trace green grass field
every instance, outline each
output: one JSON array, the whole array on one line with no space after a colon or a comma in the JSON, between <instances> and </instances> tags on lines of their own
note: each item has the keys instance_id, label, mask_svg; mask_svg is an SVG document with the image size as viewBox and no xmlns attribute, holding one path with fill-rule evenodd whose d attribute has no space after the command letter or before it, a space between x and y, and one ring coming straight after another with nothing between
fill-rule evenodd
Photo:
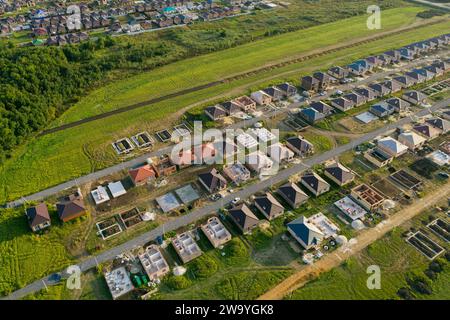
<instances>
[{"instance_id":1,"label":"green grass field","mask_svg":"<svg viewBox=\"0 0 450 320\"><path fill-rule=\"evenodd\" d=\"M87 221L87 218L83 219L63 225L59 223L55 211L51 215L53 225L44 234L38 235L32 232L27 223L23 210L1 209L0 215L0 296L5 295L55 271L59 271L70 264L75 259L70 255L68 247L77 242L77 234Z\"/></svg>"},{"instance_id":2,"label":"green grass field","mask_svg":"<svg viewBox=\"0 0 450 320\"><path fill-rule=\"evenodd\" d=\"M375 242L360 254L349 259L341 266L320 276L294 292L288 299L301 300L340 299L399 299L396 292L402 287L407 286L405 275L410 272L423 272L428 267L429 261L413 247L405 242L401 235L407 229L403 226L395 229L382 239ZM448 299L450 295L450 289L448 285L450 278L450 265L432 283L433 295L417 295L416 299ZM368 290L366 283L368 276L366 270L369 265L378 265L381 270L381 290ZM415 219L415 225L420 226L419 220L425 219L426 215L422 215ZM443 241L437 241L442 245Z\"/></svg>"},{"instance_id":3,"label":"green grass field","mask_svg":"<svg viewBox=\"0 0 450 320\"><path fill-rule=\"evenodd\" d=\"M249 89L283 80L297 80L300 74L305 74L318 69L323 69L337 63L345 63L360 57L403 45L414 41L441 34L445 23L440 23L371 43L313 59L306 62L291 65L278 69L269 71L250 77L168 100L148 107L135 110L71 129L37 138L17 150L14 155L3 164L0 173L0 202L14 199L113 164L120 161L115 155L109 143L121 137L144 130L152 132L168 126L168 117L181 109L207 99L217 99L217 97L248 92ZM143 89L154 84L142 75L135 79L142 79L132 84L121 83L127 90L119 88L117 84L107 87L110 95L116 97L114 105L128 104L148 97L149 92L161 91L160 87L154 91ZM280 49L275 42L262 42L261 49L267 50L267 55L280 57L281 50L285 56L311 49L311 43L304 44L300 49L292 45L292 42L282 42ZM361 35L368 31L346 29L348 25L342 22L342 30L338 30L335 22L332 29L328 25L328 32L322 31L322 46L336 41L333 35L346 39L355 37L354 32ZM251 68L256 54L259 65L263 65L264 57L257 55L259 48L255 46L259 41L248 45L251 49L244 50L241 54L249 53L249 58L244 59L240 56L239 70L244 72L244 68ZM410 8L402 14L394 10L390 24L398 18L397 25L402 25L408 16L410 23L419 8ZM207 56L218 64L208 63L207 69L204 62L194 62L204 70L221 70L225 65L212 54ZM180 76L182 69L170 71L177 76L168 76L159 75L163 82L174 83L166 79L186 79ZM185 82L176 84L172 89L182 88L183 83L192 86L192 79L200 77L198 73L193 73ZM85 105L95 105L101 94L92 94L87 97L91 102ZM234 68L237 63L234 57L229 54L226 64ZM78 109L80 113L85 113L77 105L73 110ZM218 52L218 57L226 53ZM243 50L239 47L230 50ZM203 56L196 59L204 61ZM309 29L301 32L307 33Z\"/></svg>"}]
</instances>

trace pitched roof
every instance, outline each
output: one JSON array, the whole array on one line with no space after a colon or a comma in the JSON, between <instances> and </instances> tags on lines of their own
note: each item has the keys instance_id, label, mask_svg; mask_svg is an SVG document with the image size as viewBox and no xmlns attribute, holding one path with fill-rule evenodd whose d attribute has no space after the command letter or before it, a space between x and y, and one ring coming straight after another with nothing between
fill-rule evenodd
<instances>
[{"instance_id":1,"label":"pitched roof","mask_svg":"<svg viewBox=\"0 0 450 320\"><path fill-rule=\"evenodd\" d=\"M279 203L271 193L267 192L264 196L256 197L255 199L255 203L257 203L260 208L270 217L277 214L281 211L281 212L284 211L284 207Z\"/></svg>"},{"instance_id":2,"label":"pitched roof","mask_svg":"<svg viewBox=\"0 0 450 320\"><path fill-rule=\"evenodd\" d=\"M48 211L47 205L44 203L40 203L39 205L32 207L26 209L26 214L28 218L29 224L32 227L39 225L43 223L51 221Z\"/></svg>"},{"instance_id":3,"label":"pitched roof","mask_svg":"<svg viewBox=\"0 0 450 320\"><path fill-rule=\"evenodd\" d=\"M427 140L415 132L408 131L410 132L404 132L399 135L398 139L402 141L400 142L405 142L410 144L414 146L419 145Z\"/></svg>"},{"instance_id":4,"label":"pitched roof","mask_svg":"<svg viewBox=\"0 0 450 320\"><path fill-rule=\"evenodd\" d=\"M302 216L297 219L287 224L287 227L300 239L308 246L318 244L325 235L314 225L308 222L307 218Z\"/></svg>"},{"instance_id":5,"label":"pitched roof","mask_svg":"<svg viewBox=\"0 0 450 320\"><path fill-rule=\"evenodd\" d=\"M312 147L313 146L311 143L304 139L302 139L298 137L291 137L285 140L287 141L287 142L298 150L302 151L300 152L305 152L309 151Z\"/></svg>"},{"instance_id":6,"label":"pitched roof","mask_svg":"<svg viewBox=\"0 0 450 320\"><path fill-rule=\"evenodd\" d=\"M345 183L352 180L355 176L350 170L339 163L335 163L335 164L329 166L325 168L325 171L336 179L342 183Z\"/></svg>"},{"instance_id":7,"label":"pitched roof","mask_svg":"<svg viewBox=\"0 0 450 320\"><path fill-rule=\"evenodd\" d=\"M403 109L411 105L406 101L396 97L392 97L394 98L387 99L386 102L387 103L399 109Z\"/></svg>"},{"instance_id":8,"label":"pitched roof","mask_svg":"<svg viewBox=\"0 0 450 320\"><path fill-rule=\"evenodd\" d=\"M437 117L436 118L428 119L425 121L429 124L443 131L444 132L446 132L450 130L450 121Z\"/></svg>"},{"instance_id":9,"label":"pitched roof","mask_svg":"<svg viewBox=\"0 0 450 320\"><path fill-rule=\"evenodd\" d=\"M151 166L147 164L138 168L133 169L129 171L129 174L133 181L136 182L142 181L151 177L153 177L156 175L155 172Z\"/></svg>"},{"instance_id":10,"label":"pitched roof","mask_svg":"<svg viewBox=\"0 0 450 320\"><path fill-rule=\"evenodd\" d=\"M426 95L418 91L409 91L403 94L405 95L402 96L405 96L409 98L419 102L427 97L426 96Z\"/></svg>"},{"instance_id":11,"label":"pitched roof","mask_svg":"<svg viewBox=\"0 0 450 320\"><path fill-rule=\"evenodd\" d=\"M214 168L208 172L199 174L198 177L202 180L204 184L208 186L208 188L212 190L216 189L219 184L221 183L226 184L226 179L217 171L218 170Z\"/></svg>"},{"instance_id":12,"label":"pitched roof","mask_svg":"<svg viewBox=\"0 0 450 320\"><path fill-rule=\"evenodd\" d=\"M419 124L421 125L416 125L412 128L416 131L427 137L431 138L436 136L440 134L441 132L440 130L428 124Z\"/></svg>"},{"instance_id":13,"label":"pitched roof","mask_svg":"<svg viewBox=\"0 0 450 320\"><path fill-rule=\"evenodd\" d=\"M324 114L327 114L333 111L333 108L327 104L321 101L317 101L319 102L314 102L309 105L309 107L314 109Z\"/></svg>"},{"instance_id":14,"label":"pitched roof","mask_svg":"<svg viewBox=\"0 0 450 320\"><path fill-rule=\"evenodd\" d=\"M83 202L81 198L75 198L75 199L63 202L57 203L57 210L59 218L63 220L72 218L85 211L86 209Z\"/></svg>"},{"instance_id":15,"label":"pitched roof","mask_svg":"<svg viewBox=\"0 0 450 320\"><path fill-rule=\"evenodd\" d=\"M283 195L293 203L296 204L300 203L308 199L309 198L307 194L302 191L296 184L291 182L286 184L279 187L278 192L279 193Z\"/></svg>"},{"instance_id":16,"label":"pitched roof","mask_svg":"<svg viewBox=\"0 0 450 320\"><path fill-rule=\"evenodd\" d=\"M325 118L325 115L314 108L308 107L309 108L302 109L300 112L301 116L306 119L306 120L311 122L315 122L321 119Z\"/></svg>"},{"instance_id":17,"label":"pitched roof","mask_svg":"<svg viewBox=\"0 0 450 320\"><path fill-rule=\"evenodd\" d=\"M324 189L329 188L330 185L321 177L317 174L314 172L304 174L301 178L302 183L309 186L314 190L317 192L319 192Z\"/></svg>"},{"instance_id":18,"label":"pitched roof","mask_svg":"<svg viewBox=\"0 0 450 320\"><path fill-rule=\"evenodd\" d=\"M208 107L204 110L207 112L211 115L214 117L212 118L218 118L226 116L226 111L221 108L217 106L212 106Z\"/></svg>"},{"instance_id":19,"label":"pitched roof","mask_svg":"<svg viewBox=\"0 0 450 320\"><path fill-rule=\"evenodd\" d=\"M259 221L259 220L248 207L245 203L238 205L229 210L229 214L238 225L244 230L251 228L256 225Z\"/></svg>"},{"instance_id":20,"label":"pitched roof","mask_svg":"<svg viewBox=\"0 0 450 320\"><path fill-rule=\"evenodd\" d=\"M406 150L407 150L407 146L404 145L398 141L390 137L386 137L381 139L378 141L378 146L384 147L384 149L387 149L391 151L396 154L398 154Z\"/></svg>"}]
</instances>

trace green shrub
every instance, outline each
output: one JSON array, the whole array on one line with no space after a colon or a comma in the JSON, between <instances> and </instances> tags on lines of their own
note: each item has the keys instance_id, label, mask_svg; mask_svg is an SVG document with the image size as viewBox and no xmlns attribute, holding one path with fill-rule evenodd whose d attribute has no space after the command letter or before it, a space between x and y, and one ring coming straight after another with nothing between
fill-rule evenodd
<instances>
[{"instance_id":1,"label":"green shrub","mask_svg":"<svg viewBox=\"0 0 450 320\"><path fill-rule=\"evenodd\" d=\"M171 275L167 280L166 284L171 288L175 290L178 290L185 289L192 285L192 281L190 280L185 276L177 276Z\"/></svg>"},{"instance_id":2,"label":"green shrub","mask_svg":"<svg viewBox=\"0 0 450 320\"><path fill-rule=\"evenodd\" d=\"M212 275L217 272L218 268L218 265L217 260L208 255L203 255L193 261L191 265L192 271L196 278L206 278Z\"/></svg>"}]
</instances>

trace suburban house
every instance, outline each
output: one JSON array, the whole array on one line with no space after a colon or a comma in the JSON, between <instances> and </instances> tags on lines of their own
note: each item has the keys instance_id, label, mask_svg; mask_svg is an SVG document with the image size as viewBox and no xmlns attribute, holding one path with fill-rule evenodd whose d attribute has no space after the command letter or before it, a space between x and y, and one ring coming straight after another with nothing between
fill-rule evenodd
<instances>
[{"instance_id":1,"label":"suburban house","mask_svg":"<svg viewBox=\"0 0 450 320\"><path fill-rule=\"evenodd\" d=\"M244 95L235 99L234 98L234 102L244 111L247 112L256 110L256 102L249 97Z\"/></svg>"},{"instance_id":2,"label":"suburban house","mask_svg":"<svg viewBox=\"0 0 450 320\"><path fill-rule=\"evenodd\" d=\"M373 69L373 65L371 65L368 61L361 59L362 60L358 60L348 65L347 66L347 70L348 68L349 72L357 76L360 76Z\"/></svg>"},{"instance_id":3,"label":"suburban house","mask_svg":"<svg viewBox=\"0 0 450 320\"><path fill-rule=\"evenodd\" d=\"M422 69L414 69L413 71L417 73L418 74L422 75L425 79L425 81L428 81L433 79L436 75L436 73L432 72L432 71L425 68L420 68Z\"/></svg>"},{"instance_id":4,"label":"suburban house","mask_svg":"<svg viewBox=\"0 0 450 320\"><path fill-rule=\"evenodd\" d=\"M319 91L320 87L321 89L321 84L319 80L313 77L308 75L309 76L304 76L301 80L301 86L304 90L309 91Z\"/></svg>"},{"instance_id":5,"label":"suburban house","mask_svg":"<svg viewBox=\"0 0 450 320\"><path fill-rule=\"evenodd\" d=\"M28 223L33 232L37 232L46 228L50 227L51 223L51 218L50 218L47 206L45 203L41 203L33 207L27 208L25 212L28 220Z\"/></svg>"},{"instance_id":6,"label":"suburban house","mask_svg":"<svg viewBox=\"0 0 450 320\"><path fill-rule=\"evenodd\" d=\"M296 154L301 157L314 153L314 149L313 144L310 143L310 142L303 138L294 136L286 139L286 146L290 149Z\"/></svg>"},{"instance_id":7,"label":"suburban house","mask_svg":"<svg viewBox=\"0 0 450 320\"><path fill-rule=\"evenodd\" d=\"M360 95L365 97L367 102L374 100L377 96L376 92L369 88L359 87L361 88L355 88L354 91L355 92Z\"/></svg>"},{"instance_id":8,"label":"suburban house","mask_svg":"<svg viewBox=\"0 0 450 320\"><path fill-rule=\"evenodd\" d=\"M361 184L351 190L351 197L361 205L369 211L373 211L380 207L383 203L385 199L382 195L372 188L365 184Z\"/></svg>"},{"instance_id":9,"label":"suburban house","mask_svg":"<svg viewBox=\"0 0 450 320\"><path fill-rule=\"evenodd\" d=\"M374 148L374 149L369 150L364 153L364 158L377 167L380 168L385 166L393 161L394 157L391 155L378 148Z\"/></svg>"},{"instance_id":10,"label":"suburban house","mask_svg":"<svg viewBox=\"0 0 450 320\"><path fill-rule=\"evenodd\" d=\"M295 209L308 200L309 196L301 190L299 186L294 183L290 182L278 188L277 192L291 207Z\"/></svg>"},{"instance_id":11,"label":"suburban house","mask_svg":"<svg viewBox=\"0 0 450 320\"><path fill-rule=\"evenodd\" d=\"M250 179L251 175L250 171L245 167L245 165L238 163L232 163L234 164L224 166L223 171L223 172L231 181L237 185L239 185L244 182Z\"/></svg>"},{"instance_id":12,"label":"suburban house","mask_svg":"<svg viewBox=\"0 0 450 320\"><path fill-rule=\"evenodd\" d=\"M231 116L235 115L241 112L242 112L242 110L241 105L240 105L234 101L228 101L221 104L221 109L225 111L226 113L226 115Z\"/></svg>"},{"instance_id":13,"label":"suburban house","mask_svg":"<svg viewBox=\"0 0 450 320\"><path fill-rule=\"evenodd\" d=\"M443 133L447 133L450 129L450 121L437 117L429 119L428 118L425 122L431 125L436 128L440 129L442 132Z\"/></svg>"},{"instance_id":14,"label":"suburban house","mask_svg":"<svg viewBox=\"0 0 450 320\"><path fill-rule=\"evenodd\" d=\"M429 66L425 66L424 69L430 72L434 73L435 77L438 77L443 75L444 74L444 70L437 65L431 65Z\"/></svg>"},{"instance_id":15,"label":"suburban house","mask_svg":"<svg viewBox=\"0 0 450 320\"><path fill-rule=\"evenodd\" d=\"M232 219L239 228L244 234L250 233L254 228L258 226L259 220L254 214L248 207L245 203L236 206L229 210L229 214Z\"/></svg>"},{"instance_id":16,"label":"suburban house","mask_svg":"<svg viewBox=\"0 0 450 320\"><path fill-rule=\"evenodd\" d=\"M402 99L414 105L422 104L426 104L426 102L427 96L424 94L418 91L409 91L405 93L404 93L402 97Z\"/></svg>"},{"instance_id":17,"label":"suburban house","mask_svg":"<svg viewBox=\"0 0 450 320\"><path fill-rule=\"evenodd\" d=\"M288 162L292 160L293 160L294 156L295 156L294 152L282 144L280 143L277 143L270 145L267 150L267 153L272 160L277 162L280 163L284 161Z\"/></svg>"},{"instance_id":18,"label":"suburban house","mask_svg":"<svg viewBox=\"0 0 450 320\"><path fill-rule=\"evenodd\" d=\"M158 158L154 158L154 160L151 164L151 165L153 169L156 173L156 177L167 176L171 175L177 171L177 165L173 163L171 158L167 155Z\"/></svg>"},{"instance_id":19,"label":"suburban house","mask_svg":"<svg viewBox=\"0 0 450 320\"><path fill-rule=\"evenodd\" d=\"M324 169L324 173L327 177L340 186L342 186L346 185L350 183L354 180L355 176L355 175L352 171L341 164L337 162L334 163L330 165L329 165Z\"/></svg>"},{"instance_id":20,"label":"suburban house","mask_svg":"<svg viewBox=\"0 0 450 320\"><path fill-rule=\"evenodd\" d=\"M307 249L314 248L320 245L321 242L325 235L313 224L309 223L307 217L302 216L287 224L287 228L290 234L301 244L303 248Z\"/></svg>"},{"instance_id":21,"label":"suburban house","mask_svg":"<svg viewBox=\"0 0 450 320\"><path fill-rule=\"evenodd\" d=\"M284 97L284 93L276 87L271 87L261 90L263 91L267 94L272 98L272 101L279 101L283 99Z\"/></svg>"},{"instance_id":22,"label":"suburban house","mask_svg":"<svg viewBox=\"0 0 450 320\"><path fill-rule=\"evenodd\" d=\"M157 245L151 245L146 248L144 253L139 255L138 257L148 276L150 280L155 281L156 279L160 279L170 272L170 269L168 264Z\"/></svg>"},{"instance_id":23,"label":"suburban house","mask_svg":"<svg viewBox=\"0 0 450 320\"><path fill-rule=\"evenodd\" d=\"M431 140L437 137L441 134L442 131L439 129L429 124L425 123L426 124L419 124L414 126L413 129L413 130L417 132L423 136L428 140Z\"/></svg>"},{"instance_id":24,"label":"suburban house","mask_svg":"<svg viewBox=\"0 0 450 320\"><path fill-rule=\"evenodd\" d=\"M260 196L255 198L255 205L258 210L269 220L271 220L279 216L284 213L284 209L283 205L281 205L271 193L267 192L264 196Z\"/></svg>"},{"instance_id":25,"label":"suburban house","mask_svg":"<svg viewBox=\"0 0 450 320\"><path fill-rule=\"evenodd\" d=\"M386 100L386 103L394 107L394 110L397 112L401 112L407 109L410 105L409 103L399 98L395 97L394 97Z\"/></svg>"},{"instance_id":26,"label":"suburban house","mask_svg":"<svg viewBox=\"0 0 450 320\"><path fill-rule=\"evenodd\" d=\"M218 217L215 216L208 219L206 223L202 224L200 228L213 246L215 248L219 247L225 244L232 239L230 232L226 229Z\"/></svg>"},{"instance_id":27,"label":"suburban house","mask_svg":"<svg viewBox=\"0 0 450 320\"><path fill-rule=\"evenodd\" d=\"M381 118L386 117L394 113L395 111L395 107L394 107L389 104L385 102L381 102L376 104L375 104L370 107L369 111L373 114Z\"/></svg>"},{"instance_id":28,"label":"suburban house","mask_svg":"<svg viewBox=\"0 0 450 320\"><path fill-rule=\"evenodd\" d=\"M330 84L336 82L336 79L335 79L326 73L319 71L320 72L315 72L313 75L314 78L319 80L320 84L319 90L325 90Z\"/></svg>"},{"instance_id":29,"label":"suburban house","mask_svg":"<svg viewBox=\"0 0 450 320\"><path fill-rule=\"evenodd\" d=\"M365 97L354 92L350 92L352 93L345 94L343 97L343 98L354 102L354 106L359 106L364 104L368 101L367 100Z\"/></svg>"},{"instance_id":30,"label":"suburban house","mask_svg":"<svg viewBox=\"0 0 450 320\"><path fill-rule=\"evenodd\" d=\"M343 79L349 76L349 71L339 66L333 66L335 67L331 67L328 71L328 74L333 77L337 79Z\"/></svg>"},{"instance_id":31,"label":"suburban house","mask_svg":"<svg viewBox=\"0 0 450 320\"><path fill-rule=\"evenodd\" d=\"M398 82L402 87L403 88L407 88L417 83L416 82L413 78L412 78L408 76L404 75L400 76L398 76L393 79Z\"/></svg>"},{"instance_id":32,"label":"suburban house","mask_svg":"<svg viewBox=\"0 0 450 320\"><path fill-rule=\"evenodd\" d=\"M267 105L271 103L272 103L272 97L265 93L264 91L260 90L259 91L253 92L251 95L251 99L255 101L258 105Z\"/></svg>"},{"instance_id":33,"label":"suburban house","mask_svg":"<svg viewBox=\"0 0 450 320\"><path fill-rule=\"evenodd\" d=\"M227 116L227 112L219 106L210 106L206 108L204 112L210 119L214 121L225 117Z\"/></svg>"},{"instance_id":34,"label":"suburban house","mask_svg":"<svg viewBox=\"0 0 450 320\"><path fill-rule=\"evenodd\" d=\"M63 222L67 222L71 220L75 219L87 213L87 211L83 202L83 199L80 192L75 193L63 198L61 201L56 204L57 212L59 217Z\"/></svg>"},{"instance_id":35,"label":"suburban house","mask_svg":"<svg viewBox=\"0 0 450 320\"><path fill-rule=\"evenodd\" d=\"M405 75L411 78L412 78L415 83L415 84L424 82L427 79L423 75L415 71L410 71L412 72L406 72Z\"/></svg>"},{"instance_id":36,"label":"suburban house","mask_svg":"<svg viewBox=\"0 0 450 320\"><path fill-rule=\"evenodd\" d=\"M309 107L301 110L299 113L300 116L309 123L312 124L316 123L324 119L326 116L322 113L311 107Z\"/></svg>"},{"instance_id":37,"label":"suburban house","mask_svg":"<svg viewBox=\"0 0 450 320\"><path fill-rule=\"evenodd\" d=\"M227 182L225 178L216 170L218 169L213 168L209 172L198 174L198 178L200 182L210 193L214 193L224 189L227 187Z\"/></svg>"},{"instance_id":38,"label":"suburban house","mask_svg":"<svg viewBox=\"0 0 450 320\"><path fill-rule=\"evenodd\" d=\"M384 151L394 157L398 157L402 155L407 152L408 148L408 147L396 140L391 137L386 137L379 140L378 140L377 144L378 148Z\"/></svg>"},{"instance_id":39,"label":"suburban house","mask_svg":"<svg viewBox=\"0 0 450 320\"><path fill-rule=\"evenodd\" d=\"M412 131L408 131L406 132L402 132L398 137L398 141L403 144L407 146L409 149L413 151L417 149L421 148L426 141L426 139L420 135Z\"/></svg>"},{"instance_id":40,"label":"suburban house","mask_svg":"<svg viewBox=\"0 0 450 320\"><path fill-rule=\"evenodd\" d=\"M284 98L290 97L296 95L297 93L297 88L294 86L286 82L286 83L281 84L276 86L276 88L283 92Z\"/></svg>"},{"instance_id":41,"label":"suburban house","mask_svg":"<svg viewBox=\"0 0 450 320\"><path fill-rule=\"evenodd\" d=\"M342 97L339 97L331 100L331 105L336 108L344 112L349 110L353 108L355 104L352 100L348 100Z\"/></svg>"},{"instance_id":42,"label":"suburban house","mask_svg":"<svg viewBox=\"0 0 450 320\"><path fill-rule=\"evenodd\" d=\"M411 50L407 48L401 48L400 50L399 48L400 56L401 58L407 60L413 60L415 56L414 51Z\"/></svg>"},{"instance_id":43,"label":"suburban house","mask_svg":"<svg viewBox=\"0 0 450 320\"><path fill-rule=\"evenodd\" d=\"M369 64L375 66L373 67L378 67L384 64L384 60L382 60L377 56L370 56L365 59Z\"/></svg>"},{"instance_id":44,"label":"suburban house","mask_svg":"<svg viewBox=\"0 0 450 320\"><path fill-rule=\"evenodd\" d=\"M395 80L387 80L382 83L382 85L385 87L389 89L389 93L394 93L399 91L402 89L402 85L398 82Z\"/></svg>"},{"instance_id":45,"label":"suburban house","mask_svg":"<svg viewBox=\"0 0 450 320\"><path fill-rule=\"evenodd\" d=\"M309 106L309 107L314 109L319 112L327 116L331 115L334 111L334 110L332 107L325 103L321 101L317 101L319 102L312 102Z\"/></svg>"},{"instance_id":46,"label":"suburban house","mask_svg":"<svg viewBox=\"0 0 450 320\"><path fill-rule=\"evenodd\" d=\"M146 164L146 165L133 169L129 170L129 174L135 186L145 185L146 184L150 181L154 180L156 177L156 173L150 165Z\"/></svg>"},{"instance_id":47,"label":"suburban house","mask_svg":"<svg viewBox=\"0 0 450 320\"><path fill-rule=\"evenodd\" d=\"M312 193L317 197L324 193L328 192L330 188L330 186L324 179L314 172L304 174L301 178L301 182L303 186L304 186Z\"/></svg>"},{"instance_id":48,"label":"suburban house","mask_svg":"<svg viewBox=\"0 0 450 320\"><path fill-rule=\"evenodd\" d=\"M401 54L399 50L392 50L384 53L385 56L390 57L391 61L391 63L397 63L399 62L401 58Z\"/></svg>"},{"instance_id":49,"label":"suburban house","mask_svg":"<svg viewBox=\"0 0 450 320\"><path fill-rule=\"evenodd\" d=\"M249 169L259 174L263 174L268 172L271 171L273 165L273 161L265 154L260 150L251 153L246 156L246 164Z\"/></svg>"},{"instance_id":50,"label":"suburban house","mask_svg":"<svg viewBox=\"0 0 450 320\"><path fill-rule=\"evenodd\" d=\"M384 96L390 93L390 89L386 87L381 83L376 83L378 84L370 84L369 86L376 94L376 98Z\"/></svg>"}]
</instances>

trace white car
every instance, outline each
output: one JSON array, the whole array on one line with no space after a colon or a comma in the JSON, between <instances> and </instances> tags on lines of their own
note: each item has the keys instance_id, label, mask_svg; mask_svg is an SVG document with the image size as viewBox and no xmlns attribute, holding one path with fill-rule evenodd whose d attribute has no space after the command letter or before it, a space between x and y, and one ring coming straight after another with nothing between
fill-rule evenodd
<instances>
[{"instance_id":1,"label":"white car","mask_svg":"<svg viewBox=\"0 0 450 320\"><path fill-rule=\"evenodd\" d=\"M231 201L233 202L231 203L236 204L241 200L239 197L235 197L237 198L233 198L235 199Z\"/></svg>"}]
</instances>

